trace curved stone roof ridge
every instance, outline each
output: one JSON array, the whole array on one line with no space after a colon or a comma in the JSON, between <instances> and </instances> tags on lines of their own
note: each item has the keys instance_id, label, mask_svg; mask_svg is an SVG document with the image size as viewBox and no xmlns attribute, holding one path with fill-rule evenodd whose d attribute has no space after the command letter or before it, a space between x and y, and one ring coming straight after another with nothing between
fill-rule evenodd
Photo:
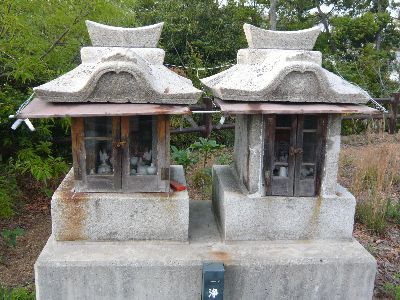
<instances>
[{"instance_id":1,"label":"curved stone roof ridge","mask_svg":"<svg viewBox=\"0 0 400 300\"><path fill-rule=\"evenodd\" d=\"M215 75L201 79L202 84L217 97L223 100L234 101L283 102L346 103L367 103L369 99L365 91L334 74L322 68L322 55L319 51L284 49L249 48L238 50L237 65ZM302 36L311 39L308 43L314 45L317 31L312 28L305 31L314 34L310 37ZM284 32L286 36L293 37L292 44L299 40L297 34L291 35ZM244 29L249 28L249 24L245 24ZM283 32L275 32L278 37ZM304 41L300 41L303 46Z\"/></svg>"},{"instance_id":2,"label":"curved stone roof ridge","mask_svg":"<svg viewBox=\"0 0 400 300\"><path fill-rule=\"evenodd\" d=\"M124 47L147 48L155 48L159 40L164 23L160 23L143 27L129 28L118 27L97 23L92 21L86 20L86 24L91 41L93 46L98 46L105 47L109 46L114 47Z\"/></svg>"},{"instance_id":3,"label":"curved stone roof ridge","mask_svg":"<svg viewBox=\"0 0 400 300\"><path fill-rule=\"evenodd\" d=\"M250 24L244 24L243 28L244 28L245 35L249 46L249 48L264 49L273 49L312 50L319 35L322 30L317 26L307 29L295 31L275 31L259 28Z\"/></svg>"},{"instance_id":4,"label":"curved stone roof ridge","mask_svg":"<svg viewBox=\"0 0 400 300\"><path fill-rule=\"evenodd\" d=\"M34 89L37 97L49 102L102 102L125 103L151 103L174 104L195 104L203 92L194 87L191 81L171 71L162 64L166 53L161 49L152 48L118 47L114 42L113 46L95 47L86 47L81 50L82 64L71 71L57 78ZM151 30L155 32L163 27L161 23L153 26L138 28L138 32ZM99 29L109 26L105 25ZM148 38L153 39L154 35ZM129 34L133 32L129 29Z\"/></svg>"}]
</instances>

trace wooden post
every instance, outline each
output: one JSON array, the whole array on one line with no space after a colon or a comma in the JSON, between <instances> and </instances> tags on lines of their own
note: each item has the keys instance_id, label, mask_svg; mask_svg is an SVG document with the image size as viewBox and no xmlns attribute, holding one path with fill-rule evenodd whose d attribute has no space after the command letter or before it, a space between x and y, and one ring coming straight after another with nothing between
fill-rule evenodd
<instances>
[{"instance_id":1,"label":"wooden post","mask_svg":"<svg viewBox=\"0 0 400 300\"><path fill-rule=\"evenodd\" d=\"M204 135L205 138L209 138L211 134L212 128L212 114L204 114L203 118L204 126L205 126ZM212 107L212 102L211 98L207 98L205 97L204 96L203 101L205 105L205 110L208 111L212 110L213 106Z\"/></svg>"},{"instance_id":2,"label":"wooden post","mask_svg":"<svg viewBox=\"0 0 400 300\"><path fill-rule=\"evenodd\" d=\"M71 125L72 147L73 164L74 174L74 180L82 180L82 173L87 171L82 169L83 157L82 152L84 149L84 121L82 117L77 118L73 117L71 120Z\"/></svg>"},{"instance_id":3,"label":"wooden post","mask_svg":"<svg viewBox=\"0 0 400 300\"><path fill-rule=\"evenodd\" d=\"M399 104L400 100L400 93L394 93L392 96L390 103L390 109L389 132L390 134L394 134L396 133L398 109Z\"/></svg>"}]
</instances>

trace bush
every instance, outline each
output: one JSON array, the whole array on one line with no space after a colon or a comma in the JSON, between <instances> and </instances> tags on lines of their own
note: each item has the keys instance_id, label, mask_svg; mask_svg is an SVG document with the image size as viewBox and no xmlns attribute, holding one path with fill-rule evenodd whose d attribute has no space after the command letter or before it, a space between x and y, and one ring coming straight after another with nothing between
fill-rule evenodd
<instances>
[{"instance_id":1,"label":"bush","mask_svg":"<svg viewBox=\"0 0 400 300\"><path fill-rule=\"evenodd\" d=\"M68 170L68 166L62 158L58 157L53 157L52 155L51 142L43 142L43 141L33 146L29 147L23 149L18 152L17 157L16 168L23 173L27 172L31 173L34 178L38 181L43 182L46 184L48 180L59 177L63 174Z\"/></svg>"},{"instance_id":2,"label":"bush","mask_svg":"<svg viewBox=\"0 0 400 300\"><path fill-rule=\"evenodd\" d=\"M396 285L388 283L384 285L384 287L387 293L389 293L393 299L398 300L400 300L400 285Z\"/></svg>"},{"instance_id":3,"label":"bush","mask_svg":"<svg viewBox=\"0 0 400 300\"><path fill-rule=\"evenodd\" d=\"M20 287L9 289L8 289L0 285L0 299L9 300L35 300L35 293L32 291L30 291L26 288Z\"/></svg>"},{"instance_id":4,"label":"bush","mask_svg":"<svg viewBox=\"0 0 400 300\"><path fill-rule=\"evenodd\" d=\"M390 200L388 204L387 213L387 217L394 222L400 225L400 201L398 201Z\"/></svg>"},{"instance_id":5,"label":"bush","mask_svg":"<svg viewBox=\"0 0 400 300\"><path fill-rule=\"evenodd\" d=\"M12 216L13 212L14 203L14 199L19 196L20 193L17 184L16 178L15 169L11 161L7 164L0 164L0 218L6 218Z\"/></svg>"},{"instance_id":6,"label":"bush","mask_svg":"<svg viewBox=\"0 0 400 300\"><path fill-rule=\"evenodd\" d=\"M211 140L203 138L200 137L199 140L194 143L190 146L190 148L198 152L202 156L203 160L203 168L205 169L211 154L220 149L224 148L224 145L220 144L218 144L215 140Z\"/></svg>"},{"instance_id":7,"label":"bush","mask_svg":"<svg viewBox=\"0 0 400 300\"><path fill-rule=\"evenodd\" d=\"M192 178L193 188L199 191L200 191L202 199L203 200L211 199L212 191L212 177L207 169L201 169L199 170L198 170L194 173Z\"/></svg>"},{"instance_id":8,"label":"bush","mask_svg":"<svg viewBox=\"0 0 400 300\"><path fill-rule=\"evenodd\" d=\"M396 283L385 283L384 288L387 293L394 299L396 300L400 300L400 284L398 284L398 283L400 279L400 274L399 272L394 274L394 281L397 281L397 285Z\"/></svg>"},{"instance_id":9,"label":"bush","mask_svg":"<svg viewBox=\"0 0 400 300\"><path fill-rule=\"evenodd\" d=\"M171 146L171 151L172 149L171 155L172 159L178 164L183 166L186 173L188 167L196 163L198 160L193 154L190 149L179 150L176 146Z\"/></svg>"},{"instance_id":10,"label":"bush","mask_svg":"<svg viewBox=\"0 0 400 300\"><path fill-rule=\"evenodd\" d=\"M380 202L380 200L375 202L373 198L363 199L363 201L357 205L356 212L356 219L360 222L364 224L369 229L373 232L379 234L383 233L386 228L387 224L386 217L386 211L383 204L376 204Z\"/></svg>"},{"instance_id":11,"label":"bush","mask_svg":"<svg viewBox=\"0 0 400 300\"><path fill-rule=\"evenodd\" d=\"M51 195L52 191L48 192L47 184L49 180L57 178L65 173L68 169L68 165L62 158L52 156L52 144L49 142L43 141L35 145L29 144L17 152L17 158L15 163L11 158L8 163L0 163L0 218L7 218L12 216L16 201L20 197L21 193L18 186L17 177L17 173L28 173L33 176L35 180L44 183L43 193Z\"/></svg>"},{"instance_id":12,"label":"bush","mask_svg":"<svg viewBox=\"0 0 400 300\"><path fill-rule=\"evenodd\" d=\"M24 230L18 227L12 230L8 229L4 229L1 233L1 235L3 238L7 246L10 247L15 248L17 244L17 237L22 235L24 234Z\"/></svg>"}]
</instances>

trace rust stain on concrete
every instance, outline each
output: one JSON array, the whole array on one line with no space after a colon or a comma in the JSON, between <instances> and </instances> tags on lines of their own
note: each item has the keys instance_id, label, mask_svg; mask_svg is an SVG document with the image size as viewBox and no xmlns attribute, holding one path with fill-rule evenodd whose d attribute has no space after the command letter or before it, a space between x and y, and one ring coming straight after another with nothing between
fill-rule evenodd
<instances>
[{"instance_id":1,"label":"rust stain on concrete","mask_svg":"<svg viewBox=\"0 0 400 300\"><path fill-rule=\"evenodd\" d=\"M59 212L59 216L61 219L61 228L58 233L56 237L57 240L67 241L82 240L86 239L84 232L84 224L86 217L86 211L84 206L88 199L86 193L78 193L67 191L60 191L58 195L59 199L58 206Z\"/></svg>"},{"instance_id":2,"label":"rust stain on concrete","mask_svg":"<svg viewBox=\"0 0 400 300\"><path fill-rule=\"evenodd\" d=\"M210 254L216 259L224 262L224 264L229 264L229 261L230 263L232 259L230 255L230 254L224 251L211 251Z\"/></svg>"}]
</instances>

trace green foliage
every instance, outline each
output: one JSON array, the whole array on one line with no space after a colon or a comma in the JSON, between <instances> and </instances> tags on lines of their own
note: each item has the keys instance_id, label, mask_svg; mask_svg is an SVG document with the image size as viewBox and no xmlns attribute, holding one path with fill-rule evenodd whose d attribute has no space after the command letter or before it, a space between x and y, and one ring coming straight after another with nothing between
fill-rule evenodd
<instances>
[{"instance_id":1,"label":"green foliage","mask_svg":"<svg viewBox=\"0 0 400 300\"><path fill-rule=\"evenodd\" d=\"M234 147L235 132L233 128L231 129L219 130L215 130L211 132L211 133L210 139L216 140L218 144L222 144L228 147ZM216 113L212 114L212 122L213 124L217 124L220 122L222 114L219 114ZM225 124L232 123L236 122L235 121L235 117L233 116L224 116L226 117L225 122Z\"/></svg>"},{"instance_id":2,"label":"green foliage","mask_svg":"<svg viewBox=\"0 0 400 300\"><path fill-rule=\"evenodd\" d=\"M2 18L0 22L0 67L1 77L20 83L36 83L49 80L73 68L79 61L77 55L81 46L88 44L88 36L83 20L88 19L105 22L112 25L131 25L133 21L133 13L128 9L134 1L119 1L95 0L89 2L73 0L64 1L50 0L38 0L34 1L24 0L17 1L9 0L4 0L0 8L0 14Z\"/></svg>"},{"instance_id":3,"label":"green foliage","mask_svg":"<svg viewBox=\"0 0 400 300\"><path fill-rule=\"evenodd\" d=\"M5 300L35 300L35 293L30 291L26 288L22 287L13 288L9 289L0 285L0 299Z\"/></svg>"},{"instance_id":4,"label":"green foliage","mask_svg":"<svg viewBox=\"0 0 400 300\"><path fill-rule=\"evenodd\" d=\"M199 169L201 170L196 170L192 178L193 188L194 188L199 191L200 191L202 199L204 200L211 199L212 187L212 177L208 171L209 170L203 169Z\"/></svg>"},{"instance_id":5,"label":"green foliage","mask_svg":"<svg viewBox=\"0 0 400 300\"><path fill-rule=\"evenodd\" d=\"M357 203L356 215L356 219L361 223L365 224L367 228L371 231L376 234L381 234L385 231L387 224L386 214L386 210L384 209L377 210L373 203L371 199L367 199L362 203Z\"/></svg>"},{"instance_id":6,"label":"green foliage","mask_svg":"<svg viewBox=\"0 0 400 300\"><path fill-rule=\"evenodd\" d=\"M223 149L224 145L218 144L215 140L211 140L200 137L199 140L194 143L190 146L191 149L196 150L202 155L203 159L203 167L206 168L206 165L210 155L212 153L219 149Z\"/></svg>"},{"instance_id":7,"label":"green foliage","mask_svg":"<svg viewBox=\"0 0 400 300\"><path fill-rule=\"evenodd\" d=\"M14 200L20 193L17 185L16 178L15 169L11 161L7 164L0 164L0 218L10 217L13 213Z\"/></svg>"},{"instance_id":8,"label":"green foliage","mask_svg":"<svg viewBox=\"0 0 400 300\"><path fill-rule=\"evenodd\" d=\"M198 68L219 65L235 60L237 50L247 46L242 26L244 22L250 22L256 25L261 25L262 21L261 11L253 6L245 5L244 1L227 1L226 5L221 5L217 0L177 0L171 1L137 0L133 8L136 13L137 25L146 25L158 22L165 21L160 43L162 48L166 50L166 62L172 64ZM188 70L188 76L198 84L198 77L204 77L222 70L206 70L197 72L192 70Z\"/></svg>"},{"instance_id":9,"label":"green foliage","mask_svg":"<svg viewBox=\"0 0 400 300\"><path fill-rule=\"evenodd\" d=\"M192 178L193 183L193 187L201 191L202 199L211 199L212 183L212 179L211 168L207 167L207 163L209 160L211 154L225 147L224 145L218 144L215 140L211 140L200 137L198 141L194 142L189 148L195 151L201 156L203 160L201 169L196 171Z\"/></svg>"},{"instance_id":10,"label":"green foliage","mask_svg":"<svg viewBox=\"0 0 400 300\"><path fill-rule=\"evenodd\" d=\"M16 228L12 230L8 229L4 229L1 233L2 236L7 246L10 247L15 248L16 246L17 241L17 237L22 235L24 234L24 230L20 228Z\"/></svg>"},{"instance_id":11,"label":"green foliage","mask_svg":"<svg viewBox=\"0 0 400 300\"><path fill-rule=\"evenodd\" d=\"M41 142L37 144L37 145L20 150L17 155L16 168L23 173L29 171L33 176L37 180L46 183L50 179L56 178L63 174L67 171L68 167L64 160L59 157L52 157L51 143L47 142Z\"/></svg>"},{"instance_id":12,"label":"green foliage","mask_svg":"<svg viewBox=\"0 0 400 300\"><path fill-rule=\"evenodd\" d=\"M201 136L201 132L192 132L194 133L176 134L171 134L171 139L170 143L175 146L179 149L189 148L191 144L195 141ZM181 116L171 116L170 119L170 124L171 128L180 128L181 126L186 127L191 126L189 122ZM201 119L196 117L198 117L198 115L194 115L193 117L196 122L200 120Z\"/></svg>"},{"instance_id":13,"label":"green foliage","mask_svg":"<svg viewBox=\"0 0 400 300\"><path fill-rule=\"evenodd\" d=\"M384 286L385 291L394 299L396 300L400 300L400 284L389 283L385 283ZM394 278L398 283L400 279L400 274L399 272L394 274Z\"/></svg>"},{"instance_id":14,"label":"green foliage","mask_svg":"<svg viewBox=\"0 0 400 300\"><path fill-rule=\"evenodd\" d=\"M365 120L351 119L349 120L342 120L341 134L344 135L348 135L359 134L365 131L367 127L365 122L362 122Z\"/></svg>"},{"instance_id":15,"label":"green foliage","mask_svg":"<svg viewBox=\"0 0 400 300\"><path fill-rule=\"evenodd\" d=\"M217 164L222 165L228 165L232 163L233 161L232 153L224 153L217 157L216 162Z\"/></svg>"},{"instance_id":16,"label":"green foliage","mask_svg":"<svg viewBox=\"0 0 400 300\"><path fill-rule=\"evenodd\" d=\"M206 167L212 153L224 148L224 145L219 144L215 140L211 140L200 137L197 141L193 143L187 148L183 150L179 150L176 146L171 146L172 151L171 155L174 161L183 165L186 171L188 167L195 165L202 158L202 167L199 169L195 169L193 174L191 177L193 188L200 191L202 199L210 199L212 188L212 179L211 168ZM231 155L227 153L218 157L217 160L224 164L231 159Z\"/></svg>"},{"instance_id":17,"label":"green foliage","mask_svg":"<svg viewBox=\"0 0 400 300\"><path fill-rule=\"evenodd\" d=\"M390 200L388 203L387 211L386 213L388 218L396 223L400 225L400 201L396 201Z\"/></svg>"},{"instance_id":18,"label":"green foliage","mask_svg":"<svg viewBox=\"0 0 400 300\"><path fill-rule=\"evenodd\" d=\"M62 1L50 0L21 1L3 0L0 6L0 135L0 155L5 161L13 157L18 172L28 172L35 178L46 183L50 179L56 177L65 172L66 168L65 160L71 160L70 143L62 144L58 142L69 136L69 119L45 120L33 120L36 132L30 132L23 124L15 131L10 129L13 121L7 117L14 113L22 103L32 92L32 88L53 79L70 70L80 63L79 54L80 47L90 44L84 20L89 19L113 25L124 26L132 26L134 22L134 13L131 9L135 0L119 0L115 1L101 0L94 0L89 2L73 0ZM0 217L9 216L12 208L12 198L16 196L11 191L16 178L15 174L0 176ZM52 193L45 189L46 194ZM7 182L11 184L7 189Z\"/></svg>"},{"instance_id":19,"label":"green foliage","mask_svg":"<svg viewBox=\"0 0 400 300\"><path fill-rule=\"evenodd\" d=\"M171 151L172 149L171 155L173 160L177 163L183 166L185 170L186 171L188 167L195 164L198 160L193 154L191 150L189 149L180 150L176 147L175 146L171 146Z\"/></svg>"}]
</instances>

